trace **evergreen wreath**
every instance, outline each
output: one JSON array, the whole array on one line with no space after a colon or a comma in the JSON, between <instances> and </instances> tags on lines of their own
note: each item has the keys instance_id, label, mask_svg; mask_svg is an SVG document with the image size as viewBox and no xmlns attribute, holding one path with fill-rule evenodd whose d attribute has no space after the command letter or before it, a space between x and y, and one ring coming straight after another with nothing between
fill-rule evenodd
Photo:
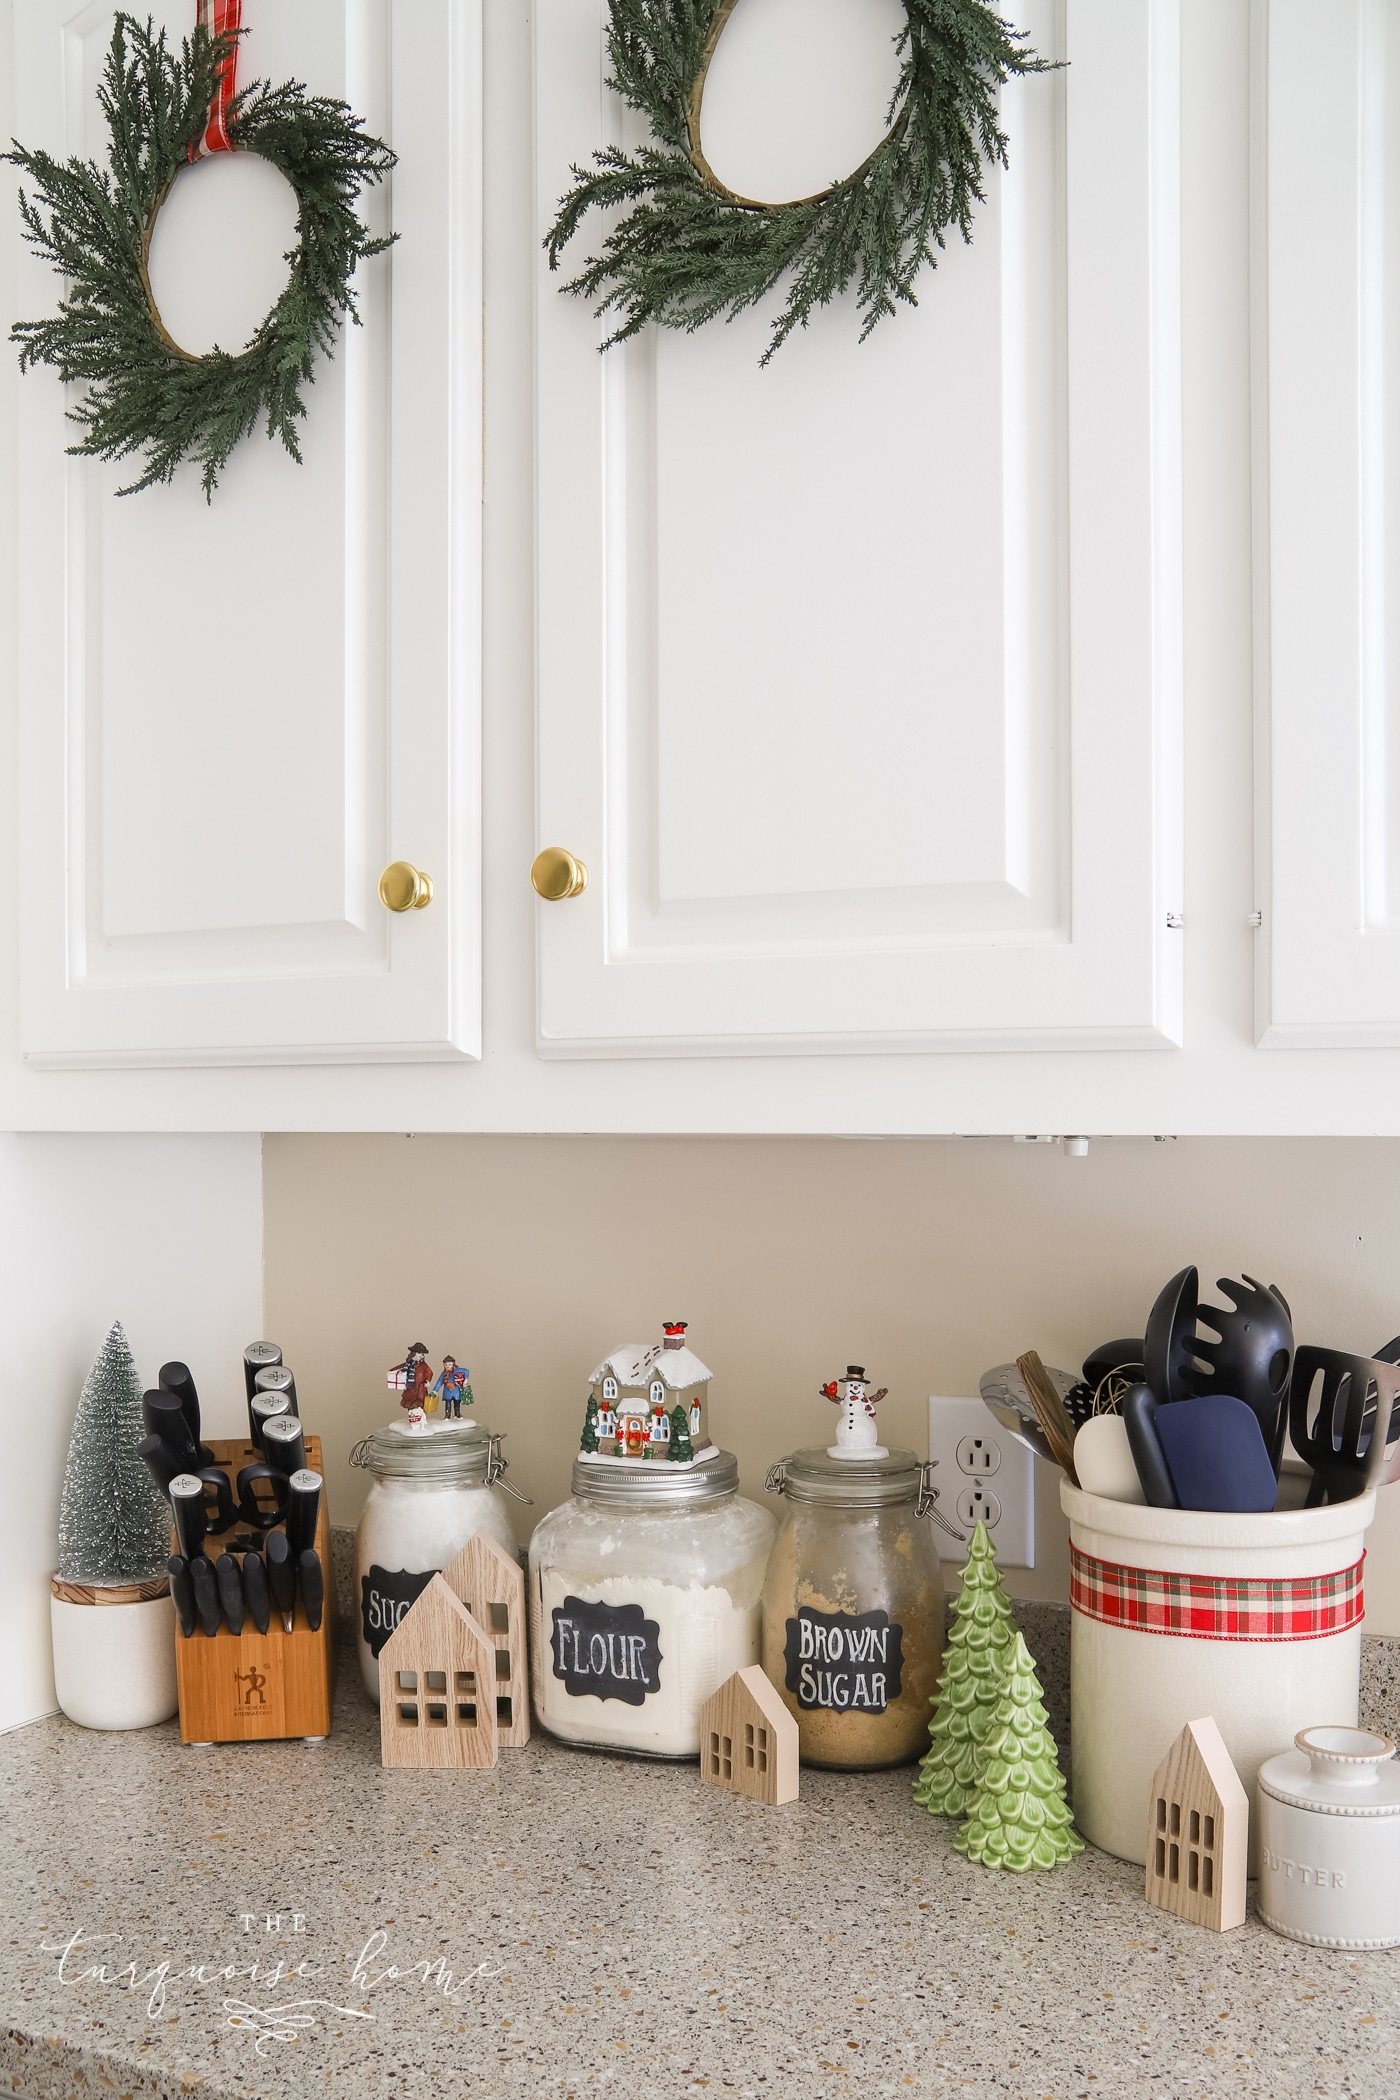
<instances>
[{"instance_id":1,"label":"evergreen wreath","mask_svg":"<svg viewBox=\"0 0 1400 2100\"><path fill-rule=\"evenodd\" d=\"M253 82L230 99L225 120L231 146L260 155L280 170L297 194L298 236L281 296L242 352L194 356L166 332L151 292L147 261L157 215L207 123L222 70L237 50L237 34L211 36L201 24L174 55L152 25L118 13L98 95L111 140L109 166L18 147L4 157L30 176L38 201L19 193L24 238L68 280L56 317L14 324L22 371L44 363L87 392L68 414L86 433L69 452L116 461L145 449L144 471L120 495L169 481L186 456L199 461L207 500L236 445L266 416L267 429L300 464L296 425L318 351L332 351L343 314L359 322L350 280L359 260L385 250L396 236L372 238L355 211L359 189L386 176L397 158L340 100L308 95L304 84Z\"/></svg>"},{"instance_id":2,"label":"evergreen wreath","mask_svg":"<svg viewBox=\"0 0 1400 2100\"><path fill-rule=\"evenodd\" d=\"M906 22L896 42L901 68L883 140L854 172L809 198L772 206L735 194L716 177L701 149L701 108L708 67L737 0L609 0L610 86L649 121L654 141L632 156L614 145L593 154L594 170L577 167L545 244L552 270L589 209L626 212L564 291L600 300L596 314L618 320L603 349L635 335L650 321L689 332L755 305L787 278L786 302L761 363L765 364L795 328L855 282L864 339L900 302L915 306L914 280L925 263L932 267L952 225L970 242L973 206L984 201L983 162L1006 167L1008 140L998 124L997 89L1011 77L1055 68L1022 47L1025 40L982 0L904 0Z\"/></svg>"}]
</instances>

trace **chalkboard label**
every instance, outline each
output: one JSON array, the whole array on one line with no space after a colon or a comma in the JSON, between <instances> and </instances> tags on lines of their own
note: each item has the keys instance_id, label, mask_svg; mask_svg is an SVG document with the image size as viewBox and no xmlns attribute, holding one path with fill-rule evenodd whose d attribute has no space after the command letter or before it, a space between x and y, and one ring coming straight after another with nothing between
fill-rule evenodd
<instances>
[{"instance_id":1,"label":"chalkboard label","mask_svg":"<svg viewBox=\"0 0 1400 2100\"><path fill-rule=\"evenodd\" d=\"M786 1620L786 1685L802 1710L852 1711L879 1714L900 1695L902 1670L902 1626L891 1623L885 1611L827 1614L800 1606L797 1617Z\"/></svg>"},{"instance_id":2,"label":"chalkboard label","mask_svg":"<svg viewBox=\"0 0 1400 2100\"><path fill-rule=\"evenodd\" d=\"M562 1681L569 1696L593 1696L603 1700L614 1699L640 1707L648 1694L660 1690L660 1624L645 1617L642 1606L587 1602L568 1595L562 1607L552 1608L552 1641L553 1674Z\"/></svg>"},{"instance_id":3,"label":"chalkboard label","mask_svg":"<svg viewBox=\"0 0 1400 2100\"><path fill-rule=\"evenodd\" d=\"M383 1647L410 1607L429 1584L436 1570L391 1572L373 1563L362 1579L362 1624L364 1638L372 1656L377 1659Z\"/></svg>"}]
</instances>

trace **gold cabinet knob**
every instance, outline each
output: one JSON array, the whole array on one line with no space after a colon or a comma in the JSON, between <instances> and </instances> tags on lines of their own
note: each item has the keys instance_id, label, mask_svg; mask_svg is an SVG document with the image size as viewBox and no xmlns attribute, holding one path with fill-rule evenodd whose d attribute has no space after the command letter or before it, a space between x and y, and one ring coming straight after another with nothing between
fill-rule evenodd
<instances>
[{"instance_id":1,"label":"gold cabinet knob","mask_svg":"<svg viewBox=\"0 0 1400 2100\"><path fill-rule=\"evenodd\" d=\"M434 893L432 879L407 861L397 861L384 868L378 883L378 894L381 902L390 912L401 913L414 909L421 910L431 903Z\"/></svg>"},{"instance_id":2,"label":"gold cabinet knob","mask_svg":"<svg viewBox=\"0 0 1400 2100\"><path fill-rule=\"evenodd\" d=\"M532 864L530 875L532 885L538 895L546 901L560 901L579 895L587 886L588 870L583 862L563 848L549 847L539 853Z\"/></svg>"}]
</instances>

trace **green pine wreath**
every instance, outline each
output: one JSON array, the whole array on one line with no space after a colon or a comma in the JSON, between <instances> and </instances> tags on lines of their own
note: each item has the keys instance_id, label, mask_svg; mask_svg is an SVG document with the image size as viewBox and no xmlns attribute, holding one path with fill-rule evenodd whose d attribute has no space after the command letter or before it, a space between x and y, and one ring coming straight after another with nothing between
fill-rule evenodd
<instances>
[{"instance_id":1,"label":"green pine wreath","mask_svg":"<svg viewBox=\"0 0 1400 2100\"><path fill-rule=\"evenodd\" d=\"M934 266L950 226L970 242L973 206L983 201L983 164L1007 165L1007 140L998 123L997 90L1013 76L1053 69L983 0L904 0L906 21L897 41L901 69L882 142L854 172L814 196L775 206L738 196L716 177L701 149L701 106L708 67L737 0L609 0L610 86L647 119L655 141L631 155L616 146L595 153L593 170L577 167L545 244L552 270L590 209L625 213L564 291L599 301L597 315L617 322L603 349L637 334L648 322L689 331L754 306L787 279L786 298L763 364L795 329L855 283L864 339L900 302L916 306L914 283L923 265Z\"/></svg>"},{"instance_id":2,"label":"green pine wreath","mask_svg":"<svg viewBox=\"0 0 1400 2100\"><path fill-rule=\"evenodd\" d=\"M309 95L302 83L253 83L231 98L225 123L233 147L261 155L281 171L297 195L298 234L284 291L245 348L194 356L165 331L152 293L146 264L157 215L206 125L222 67L236 48L237 35L213 37L200 25L174 55L161 32L118 14L98 96L111 135L109 166L16 147L5 157L32 179L36 198L19 193L24 237L68 282L56 316L13 326L22 371L45 363L86 394L67 414L85 433L69 452L116 461L144 451L144 471L121 495L170 481L183 459L197 461L207 499L236 445L262 421L300 463L296 424L305 414L303 388L313 380L316 354L333 350L343 315L359 323L351 279L358 262L385 249L396 236L371 238L355 209L360 187L383 179L396 157L340 100Z\"/></svg>"}]
</instances>

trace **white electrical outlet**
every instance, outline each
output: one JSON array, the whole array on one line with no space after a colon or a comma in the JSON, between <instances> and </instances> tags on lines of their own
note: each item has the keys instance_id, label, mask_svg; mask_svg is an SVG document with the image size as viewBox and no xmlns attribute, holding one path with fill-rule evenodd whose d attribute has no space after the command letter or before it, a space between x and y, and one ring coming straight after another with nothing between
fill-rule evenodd
<instances>
[{"instance_id":1,"label":"white electrical outlet","mask_svg":"<svg viewBox=\"0 0 1400 2100\"><path fill-rule=\"evenodd\" d=\"M930 1396L928 1456L938 1462L932 1478L940 1493L936 1507L945 1518L968 1534L979 1519L986 1524L1002 1567L1034 1567L1034 1455L1004 1430L980 1399ZM966 1560L966 1547L936 1524L934 1530L940 1558L958 1564Z\"/></svg>"}]
</instances>

